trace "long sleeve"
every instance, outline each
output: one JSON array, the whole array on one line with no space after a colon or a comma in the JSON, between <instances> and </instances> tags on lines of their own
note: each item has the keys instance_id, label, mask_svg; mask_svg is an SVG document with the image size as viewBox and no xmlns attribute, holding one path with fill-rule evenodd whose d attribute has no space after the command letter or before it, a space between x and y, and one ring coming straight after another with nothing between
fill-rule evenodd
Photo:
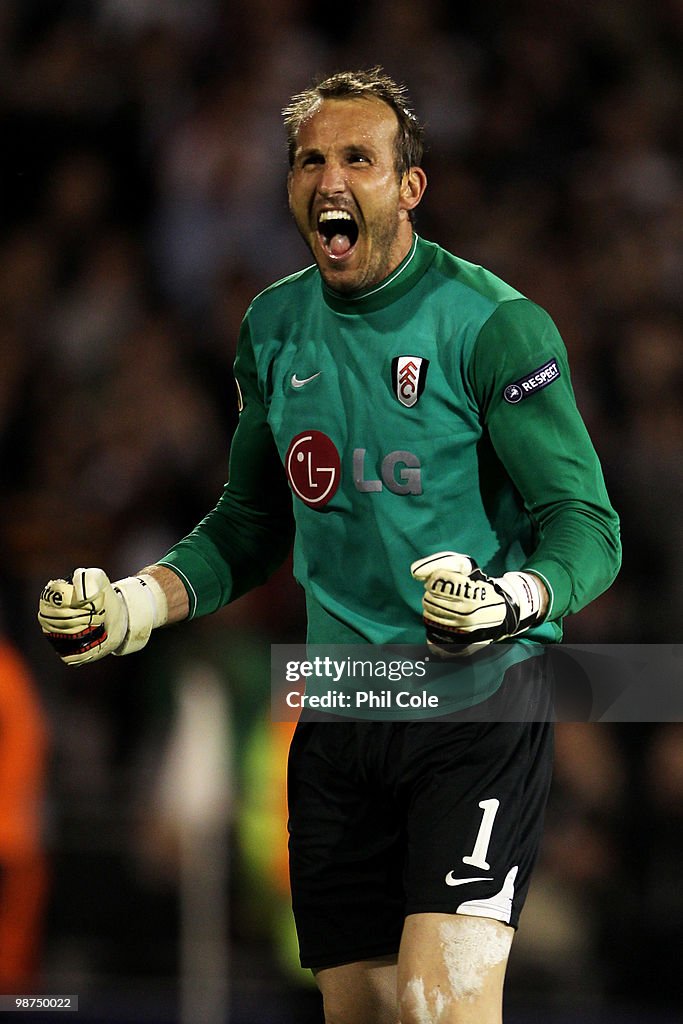
<instances>
[{"instance_id":1,"label":"long sleeve","mask_svg":"<svg viewBox=\"0 0 683 1024\"><path fill-rule=\"evenodd\" d=\"M599 460L575 402L565 348L553 322L546 312L526 299L503 302L482 327L470 360L470 383L495 452L515 486L536 529L537 545L522 568L537 573L547 583L552 602L548 618L553 620L582 608L610 585L620 566L619 521L608 497Z\"/></svg>"},{"instance_id":2,"label":"long sleeve","mask_svg":"<svg viewBox=\"0 0 683 1024\"><path fill-rule=\"evenodd\" d=\"M279 456L267 420L263 397L259 387L249 331L246 322L241 332L235 368L235 373L241 398L240 416L231 447L229 467L229 479L217 504L189 535L176 544L159 562L175 571L184 582L190 602L190 618L210 613L264 581L285 559L291 547L294 531L290 492Z\"/></svg>"}]
</instances>

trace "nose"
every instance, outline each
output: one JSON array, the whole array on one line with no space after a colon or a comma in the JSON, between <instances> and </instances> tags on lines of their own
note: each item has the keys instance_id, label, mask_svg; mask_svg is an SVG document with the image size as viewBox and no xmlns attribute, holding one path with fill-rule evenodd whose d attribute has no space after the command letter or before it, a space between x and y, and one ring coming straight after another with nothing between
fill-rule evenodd
<instances>
[{"instance_id":1,"label":"nose","mask_svg":"<svg viewBox=\"0 0 683 1024\"><path fill-rule=\"evenodd\" d=\"M318 190L322 196L329 197L344 192L346 188L346 182L342 166L338 161L328 161L322 166L321 173L318 184Z\"/></svg>"}]
</instances>

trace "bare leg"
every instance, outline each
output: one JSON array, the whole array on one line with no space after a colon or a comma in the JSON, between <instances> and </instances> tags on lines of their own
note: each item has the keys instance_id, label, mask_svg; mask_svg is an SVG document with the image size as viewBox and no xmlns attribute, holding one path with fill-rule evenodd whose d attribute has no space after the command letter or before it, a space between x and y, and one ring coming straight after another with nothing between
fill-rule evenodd
<instances>
[{"instance_id":1,"label":"bare leg","mask_svg":"<svg viewBox=\"0 0 683 1024\"><path fill-rule=\"evenodd\" d=\"M454 914L427 913L411 915L406 919L398 964L398 994L401 1024L501 1024L503 986L508 957L514 932L512 928L492 919Z\"/></svg>"},{"instance_id":2,"label":"bare leg","mask_svg":"<svg viewBox=\"0 0 683 1024\"><path fill-rule=\"evenodd\" d=\"M386 957L352 963L316 971L316 980L323 996L325 1015L325 1024L397 1024L398 1018L396 988L397 971L395 957Z\"/></svg>"}]
</instances>

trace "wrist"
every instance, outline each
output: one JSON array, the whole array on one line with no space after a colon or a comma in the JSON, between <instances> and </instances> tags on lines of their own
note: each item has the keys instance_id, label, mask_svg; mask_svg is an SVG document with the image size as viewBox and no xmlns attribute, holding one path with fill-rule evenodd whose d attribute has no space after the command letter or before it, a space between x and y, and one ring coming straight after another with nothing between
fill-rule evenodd
<instances>
[{"instance_id":1,"label":"wrist","mask_svg":"<svg viewBox=\"0 0 683 1024\"><path fill-rule=\"evenodd\" d=\"M119 580L112 584L114 590L123 607L122 612L126 619L122 639L113 652L117 656L125 655L139 650L146 645L153 629L165 624L168 619L168 604L163 590L156 580L147 573Z\"/></svg>"},{"instance_id":2,"label":"wrist","mask_svg":"<svg viewBox=\"0 0 683 1024\"><path fill-rule=\"evenodd\" d=\"M519 622L514 634L529 628L542 620L547 604L547 594L539 579L531 574L523 571L512 571L504 574L500 581L503 588L513 600L519 611Z\"/></svg>"}]
</instances>

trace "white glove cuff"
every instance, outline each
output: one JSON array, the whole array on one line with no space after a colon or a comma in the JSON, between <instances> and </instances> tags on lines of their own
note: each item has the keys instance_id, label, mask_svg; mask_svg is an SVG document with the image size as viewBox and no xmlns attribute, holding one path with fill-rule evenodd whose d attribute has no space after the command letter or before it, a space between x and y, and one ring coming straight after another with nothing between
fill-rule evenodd
<instances>
[{"instance_id":1,"label":"white glove cuff","mask_svg":"<svg viewBox=\"0 0 683 1024\"><path fill-rule=\"evenodd\" d=\"M154 578L147 574L122 579L112 584L114 590L122 597L127 613L127 623L123 640L116 650L111 653L117 656L122 656L139 650L146 645L153 629L163 625L168 619L168 606L164 591Z\"/></svg>"},{"instance_id":2,"label":"white glove cuff","mask_svg":"<svg viewBox=\"0 0 683 1024\"><path fill-rule=\"evenodd\" d=\"M541 592L538 582L534 576L528 573L519 571L506 572L501 578L500 582L504 589L513 596L520 610L520 629L527 629L538 620L541 609Z\"/></svg>"}]
</instances>

